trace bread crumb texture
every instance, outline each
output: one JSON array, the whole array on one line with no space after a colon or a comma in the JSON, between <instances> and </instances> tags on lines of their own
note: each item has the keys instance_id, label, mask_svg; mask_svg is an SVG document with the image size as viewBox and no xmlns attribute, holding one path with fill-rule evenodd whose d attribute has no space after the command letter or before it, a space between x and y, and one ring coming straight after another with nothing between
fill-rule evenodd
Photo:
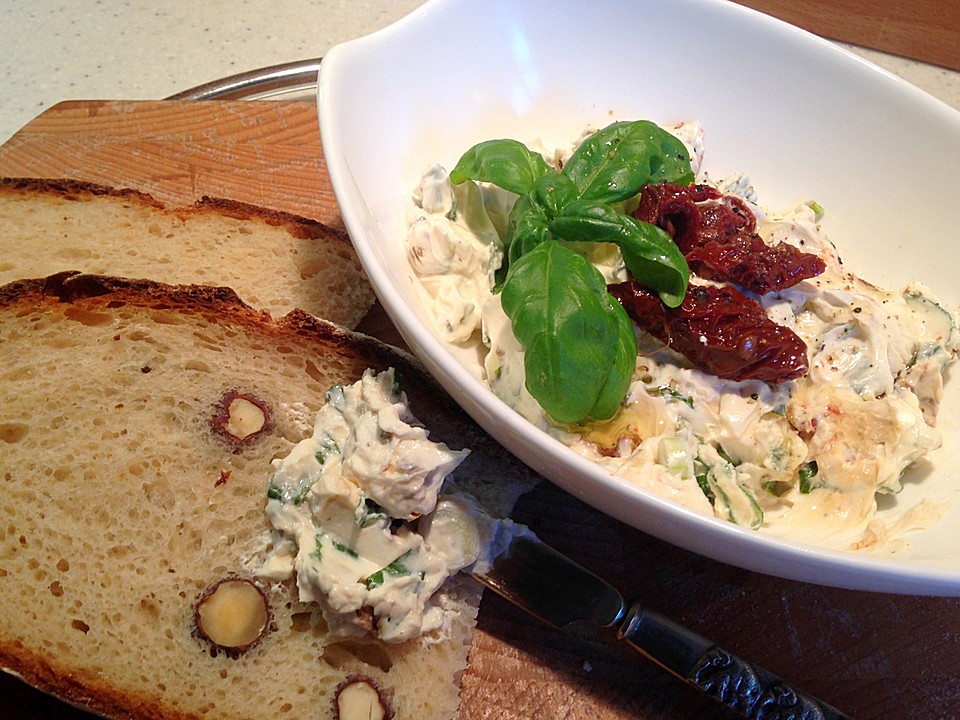
<instances>
[{"instance_id":1,"label":"bread crumb texture","mask_svg":"<svg viewBox=\"0 0 960 720\"><path fill-rule=\"evenodd\" d=\"M456 610L442 640L430 636L398 646L329 637L318 609L298 603L293 585L262 585L270 601L270 630L244 653L220 652L195 631L194 607L206 588L227 576L252 578L270 538L264 512L271 463L312 431L313 416L330 385L355 381L366 367L399 367L416 413L450 445L478 444L482 463L484 437L443 399L437 408L416 404L419 397L436 404L442 396L408 357L298 313L278 321L250 310L227 293L75 277L0 287L0 664L48 691L112 716L180 718L331 717L333 691L345 678L359 673L374 679L392 696L398 718L444 718L454 714L480 595L477 584L466 579L447 585L442 602ZM249 393L269 408L270 425L249 443L231 443L212 428L219 404L228 393ZM464 474L480 481L480 495L497 496L509 507L514 500L475 465Z\"/></svg>"},{"instance_id":2,"label":"bread crumb texture","mask_svg":"<svg viewBox=\"0 0 960 720\"><path fill-rule=\"evenodd\" d=\"M167 208L144 193L64 180L35 180L0 178L0 284L71 270L157 280L173 284L197 284L232 287L249 305L279 318L296 307L345 327L354 328L373 304L374 295L348 237L343 232L303 218L237 202L206 198L191 207Z\"/></svg>"}]
</instances>

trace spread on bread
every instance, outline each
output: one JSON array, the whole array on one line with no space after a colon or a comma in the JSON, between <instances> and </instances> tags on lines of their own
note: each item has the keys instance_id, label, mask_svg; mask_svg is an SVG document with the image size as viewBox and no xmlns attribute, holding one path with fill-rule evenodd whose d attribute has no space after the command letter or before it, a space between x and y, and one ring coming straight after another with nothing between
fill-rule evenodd
<instances>
[{"instance_id":1,"label":"spread on bread","mask_svg":"<svg viewBox=\"0 0 960 720\"><path fill-rule=\"evenodd\" d=\"M445 492L444 480L469 454L433 441L409 411L406 398L391 369L378 374L368 369L354 385L331 387L317 416L313 435L297 444L287 457L275 462L275 472L269 484L266 513L276 532L275 544L259 575L279 582L296 573L300 601L318 603L332 632L343 635L374 634L385 642L397 643L443 627L445 610L430 599L448 578L482 558L498 530L512 526L508 521L494 521L465 494Z\"/></svg>"},{"instance_id":2,"label":"spread on bread","mask_svg":"<svg viewBox=\"0 0 960 720\"><path fill-rule=\"evenodd\" d=\"M446 581L431 601L444 609L442 629L399 644L336 634L328 627L318 602L301 602L295 580L277 582L257 577L273 529L264 510L272 460L287 457L298 442L312 435L315 418L329 388L353 384L368 369L396 368L417 418L453 448L472 448L456 469L457 486L495 516L508 515L517 498L537 477L469 420L412 357L367 336L351 333L297 309L279 319L253 309L229 289L70 273L0 285L0 476L5 481L0 523L0 667L39 688L106 717L217 718L241 720L252 716L331 719L337 687L343 708L356 708L376 689L398 718L450 718L455 714L482 586L458 575ZM433 515L431 543L469 528L455 512L462 504L440 502ZM230 430L216 430L218 416ZM364 688L351 679L367 677ZM416 531L427 533L422 517Z\"/></svg>"}]
</instances>

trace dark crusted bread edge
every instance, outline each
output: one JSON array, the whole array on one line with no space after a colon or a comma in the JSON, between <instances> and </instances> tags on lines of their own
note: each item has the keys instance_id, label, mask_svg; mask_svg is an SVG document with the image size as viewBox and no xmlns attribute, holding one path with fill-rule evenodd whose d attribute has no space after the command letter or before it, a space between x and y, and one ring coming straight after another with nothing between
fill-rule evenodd
<instances>
[{"instance_id":1,"label":"dark crusted bread edge","mask_svg":"<svg viewBox=\"0 0 960 720\"><path fill-rule=\"evenodd\" d=\"M258 220L272 226L282 226L293 236L299 239L309 239L326 238L351 245L349 237L344 230L292 213L244 202L205 195L192 205L176 206L168 205L158 200L148 193L130 188L108 186L86 181L64 178L46 178L0 177L0 194L8 192L25 192L55 195L67 200L81 201L85 197L111 197L129 201L182 216L207 212L216 213L239 220Z\"/></svg>"}]
</instances>

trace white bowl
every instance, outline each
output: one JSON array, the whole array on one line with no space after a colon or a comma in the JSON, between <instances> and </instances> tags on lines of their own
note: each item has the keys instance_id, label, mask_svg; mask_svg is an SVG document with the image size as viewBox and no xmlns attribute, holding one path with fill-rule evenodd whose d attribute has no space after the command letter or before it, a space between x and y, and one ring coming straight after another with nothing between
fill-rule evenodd
<instances>
[{"instance_id":1,"label":"white bowl","mask_svg":"<svg viewBox=\"0 0 960 720\"><path fill-rule=\"evenodd\" d=\"M405 213L423 167L438 161L451 168L465 148L492 137L562 141L574 138L585 125L615 119L700 120L706 131L706 167L715 177L746 170L765 204L785 209L812 197L827 209L825 230L839 246L846 266L878 284L894 288L921 279L947 303L960 304L951 238L956 234L956 188L960 187L960 114L917 89L824 40L743 7L719 0L487 0L433 0L391 27L333 48L323 60L319 82L320 125L326 162L344 221L377 293L405 340L451 395L500 443L565 490L624 522L686 549L750 570L841 587L922 594L960 595L960 474L956 457L960 404L960 383L948 381L940 422L946 445L934 454L921 481L908 483L898 499L908 504L924 496L950 501L948 515L934 528L909 535L909 547L892 557L876 557L791 543L692 512L612 476L528 424L495 397L478 378L478 359L443 344L433 335L418 301L403 247Z\"/></svg>"}]
</instances>

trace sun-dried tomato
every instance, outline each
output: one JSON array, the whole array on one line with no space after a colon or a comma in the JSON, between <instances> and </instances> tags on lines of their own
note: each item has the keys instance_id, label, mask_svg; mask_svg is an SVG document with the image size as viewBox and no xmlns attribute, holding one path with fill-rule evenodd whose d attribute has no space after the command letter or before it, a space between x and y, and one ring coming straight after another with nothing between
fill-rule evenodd
<instances>
[{"instance_id":1,"label":"sun-dried tomato","mask_svg":"<svg viewBox=\"0 0 960 720\"><path fill-rule=\"evenodd\" d=\"M650 333L689 360L695 367L725 379L736 380L756 379L772 383L780 383L798 378L807 372L808 365L805 342L791 330L772 321L756 301L730 286L691 285L683 302L676 309L663 306L658 296L633 280L608 286L609 292L617 298L640 328Z\"/></svg>"},{"instance_id":2,"label":"sun-dried tomato","mask_svg":"<svg viewBox=\"0 0 960 720\"><path fill-rule=\"evenodd\" d=\"M699 276L712 279L727 281L760 295L781 290L792 286L805 279L817 276L824 271L825 265L822 259L815 255L803 252L791 245L782 242L770 247L756 234L735 236L723 243L712 241L695 248L685 255L691 268Z\"/></svg>"},{"instance_id":3,"label":"sun-dried tomato","mask_svg":"<svg viewBox=\"0 0 960 720\"><path fill-rule=\"evenodd\" d=\"M739 235L756 233L756 217L747 205L741 198L731 195L721 195L715 203L704 204L698 193L693 195L701 216L701 231L699 241L700 246L709 242L721 242ZM703 200L709 199L705 196Z\"/></svg>"},{"instance_id":4,"label":"sun-dried tomato","mask_svg":"<svg viewBox=\"0 0 960 720\"><path fill-rule=\"evenodd\" d=\"M688 188L669 183L647 184L642 190L638 206L634 213L635 218L659 227L666 231L673 239L683 254L697 246L700 232L700 213L690 193Z\"/></svg>"},{"instance_id":5,"label":"sun-dried tomato","mask_svg":"<svg viewBox=\"0 0 960 720\"><path fill-rule=\"evenodd\" d=\"M657 225L669 233L687 259L692 271L702 277L733 283L759 294L783 289L823 272L826 266L819 257L801 251L786 243L768 244L756 234L756 218L742 199L703 185L685 187L667 183L646 186L642 191L638 208L634 214L638 219Z\"/></svg>"}]
</instances>

